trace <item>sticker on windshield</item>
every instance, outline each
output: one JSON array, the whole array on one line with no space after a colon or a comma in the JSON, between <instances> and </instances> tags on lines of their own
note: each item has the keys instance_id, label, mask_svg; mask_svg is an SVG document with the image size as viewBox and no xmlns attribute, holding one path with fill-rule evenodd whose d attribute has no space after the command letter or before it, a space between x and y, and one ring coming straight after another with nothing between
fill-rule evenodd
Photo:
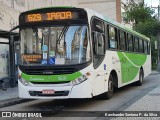
<instances>
[{"instance_id":1,"label":"sticker on windshield","mask_svg":"<svg viewBox=\"0 0 160 120\"><path fill-rule=\"evenodd\" d=\"M42 60L41 64L43 65L47 64L47 60Z\"/></svg>"},{"instance_id":2,"label":"sticker on windshield","mask_svg":"<svg viewBox=\"0 0 160 120\"><path fill-rule=\"evenodd\" d=\"M48 49L47 45L43 45L42 48L42 50L43 52L48 50Z\"/></svg>"},{"instance_id":3,"label":"sticker on windshield","mask_svg":"<svg viewBox=\"0 0 160 120\"><path fill-rule=\"evenodd\" d=\"M65 64L65 58L56 58L55 63L56 64Z\"/></svg>"},{"instance_id":4,"label":"sticker on windshield","mask_svg":"<svg viewBox=\"0 0 160 120\"><path fill-rule=\"evenodd\" d=\"M43 59L47 59L47 53L43 53Z\"/></svg>"},{"instance_id":5,"label":"sticker on windshield","mask_svg":"<svg viewBox=\"0 0 160 120\"><path fill-rule=\"evenodd\" d=\"M50 57L54 57L55 55L55 51L50 51Z\"/></svg>"},{"instance_id":6,"label":"sticker on windshield","mask_svg":"<svg viewBox=\"0 0 160 120\"><path fill-rule=\"evenodd\" d=\"M55 64L55 58L54 57L50 57L48 63L52 65Z\"/></svg>"}]
</instances>

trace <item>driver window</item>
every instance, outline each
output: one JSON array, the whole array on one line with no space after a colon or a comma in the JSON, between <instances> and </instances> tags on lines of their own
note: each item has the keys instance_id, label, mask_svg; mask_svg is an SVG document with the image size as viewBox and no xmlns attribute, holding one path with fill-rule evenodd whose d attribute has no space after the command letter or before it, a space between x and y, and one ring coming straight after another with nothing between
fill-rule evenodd
<instances>
[{"instance_id":1,"label":"driver window","mask_svg":"<svg viewBox=\"0 0 160 120\"><path fill-rule=\"evenodd\" d=\"M97 68L102 61L104 57L105 53L105 38L104 40L105 36L105 29L104 31L105 25L103 21L98 19L99 18L95 18L94 20L93 18L92 25L92 32L93 46L93 50L94 58L93 60L94 68Z\"/></svg>"}]
</instances>

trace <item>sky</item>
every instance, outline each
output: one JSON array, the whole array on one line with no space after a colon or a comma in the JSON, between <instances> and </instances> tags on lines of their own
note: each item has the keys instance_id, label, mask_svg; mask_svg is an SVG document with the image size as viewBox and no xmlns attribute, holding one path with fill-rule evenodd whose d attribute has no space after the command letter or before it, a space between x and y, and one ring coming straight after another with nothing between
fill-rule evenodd
<instances>
[{"instance_id":1,"label":"sky","mask_svg":"<svg viewBox=\"0 0 160 120\"><path fill-rule=\"evenodd\" d=\"M159 4L160 6L160 0L144 0L145 4L147 4L147 6L152 7L158 7ZM154 8L156 14L158 14L158 9L156 8Z\"/></svg>"},{"instance_id":2,"label":"sky","mask_svg":"<svg viewBox=\"0 0 160 120\"><path fill-rule=\"evenodd\" d=\"M160 0L144 0L145 2L148 6L157 7L159 3Z\"/></svg>"}]
</instances>

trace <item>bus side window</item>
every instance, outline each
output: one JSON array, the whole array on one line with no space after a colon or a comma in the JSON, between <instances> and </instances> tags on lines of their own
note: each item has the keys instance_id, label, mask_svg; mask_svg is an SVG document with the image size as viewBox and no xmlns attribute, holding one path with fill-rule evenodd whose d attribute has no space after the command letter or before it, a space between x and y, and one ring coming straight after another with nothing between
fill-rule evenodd
<instances>
[{"instance_id":1,"label":"bus side window","mask_svg":"<svg viewBox=\"0 0 160 120\"><path fill-rule=\"evenodd\" d=\"M140 53L143 53L144 49L143 45L143 41L140 37L139 42L139 49Z\"/></svg>"},{"instance_id":2,"label":"bus side window","mask_svg":"<svg viewBox=\"0 0 160 120\"><path fill-rule=\"evenodd\" d=\"M133 51L133 36L130 34L129 33L127 37L128 41L128 51L134 52Z\"/></svg>"},{"instance_id":3,"label":"bus side window","mask_svg":"<svg viewBox=\"0 0 160 120\"><path fill-rule=\"evenodd\" d=\"M124 31L120 30L119 32L120 36L119 34L120 40L119 38L120 44L120 50L121 50L125 51L126 49L126 38L125 40L126 33Z\"/></svg>"},{"instance_id":4,"label":"bus side window","mask_svg":"<svg viewBox=\"0 0 160 120\"><path fill-rule=\"evenodd\" d=\"M116 31L114 27L112 26L108 26L109 30L109 35L108 33L109 37L108 35L109 39L108 38L109 42L108 41L109 45L109 48L114 49L118 48L117 47L117 42L116 35Z\"/></svg>"},{"instance_id":5,"label":"bus side window","mask_svg":"<svg viewBox=\"0 0 160 120\"><path fill-rule=\"evenodd\" d=\"M139 52L139 41L137 37L134 37L134 52Z\"/></svg>"},{"instance_id":6,"label":"bus side window","mask_svg":"<svg viewBox=\"0 0 160 120\"><path fill-rule=\"evenodd\" d=\"M147 49L148 47L147 52L149 56L150 54L150 42L146 42L148 43L147 46L148 46Z\"/></svg>"},{"instance_id":7,"label":"bus side window","mask_svg":"<svg viewBox=\"0 0 160 120\"><path fill-rule=\"evenodd\" d=\"M144 40L144 52L146 55L148 51L147 50L147 41Z\"/></svg>"}]
</instances>

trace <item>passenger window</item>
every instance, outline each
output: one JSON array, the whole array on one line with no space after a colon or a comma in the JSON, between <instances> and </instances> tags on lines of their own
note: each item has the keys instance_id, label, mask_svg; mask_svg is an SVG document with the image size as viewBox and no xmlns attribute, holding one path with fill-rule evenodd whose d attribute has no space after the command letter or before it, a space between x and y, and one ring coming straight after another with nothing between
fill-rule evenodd
<instances>
[{"instance_id":1,"label":"passenger window","mask_svg":"<svg viewBox=\"0 0 160 120\"><path fill-rule=\"evenodd\" d=\"M120 31L120 50L124 50L125 52L126 48L126 44L125 37L126 35L124 31Z\"/></svg>"},{"instance_id":2,"label":"passenger window","mask_svg":"<svg viewBox=\"0 0 160 120\"><path fill-rule=\"evenodd\" d=\"M133 36L130 34L129 33L127 37L128 39L128 50L133 52Z\"/></svg>"},{"instance_id":3,"label":"passenger window","mask_svg":"<svg viewBox=\"0 0 160 120\"><path fill-rule=\"evenodd\" d=\"M135 37L134 40L134 52L139 52L139 42L137 37Z\"/></svg>"},{"instance_id":4,"label":"passenger window","mask_svg":"<svg viewBox=\"0 0 160 120\"><path fill-rule=\"evenodd\" d=\"M144 52L146 55L148 51L147 50L147 41L144 40Z\"/></svg>"},{"instance_id":5,"label":"passenger window","mask_svg":"<svg viewBox=\"0 0 160 120\"><path fill-rule=\"evenodd\" d=\"M117 47L116 33L115 28L111 26L109 26L109 48L114 49L118 48Z\"/></svg>"},{"instance_id":6,"label":"passenger window","mask_svg":"<svg viewBox=\"0 0 160 120\"><path fill-rule=\"evenodd\" d=\"M104 43L104 39L102 34L98 33L97 34L96 36L97 40L96 46L97 50L96 48L97 52L95 52L99 55L104 55L105 48Z\"/></svg>"},{"instance_id":7,"label":"passenger window","mask_svg":"<svg viewBox=\"0 0 160 120\"><path fill-rule=\"evenodd\" d=\"M139 39L139 44L140 52L143 53L144 52L143 41L142 39Z\"/></svg>"}]
</instances>

